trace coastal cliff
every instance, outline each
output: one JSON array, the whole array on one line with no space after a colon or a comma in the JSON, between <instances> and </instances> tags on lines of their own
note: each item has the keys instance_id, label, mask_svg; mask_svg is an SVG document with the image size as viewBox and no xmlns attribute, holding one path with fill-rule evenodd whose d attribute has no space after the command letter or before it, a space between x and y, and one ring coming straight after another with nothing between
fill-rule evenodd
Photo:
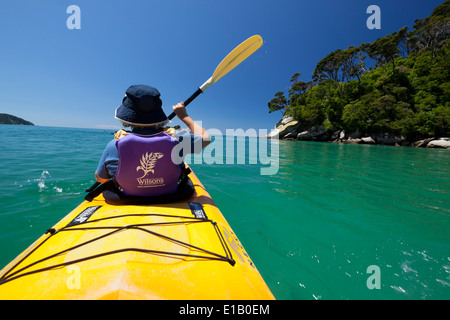
<instances>
[{"instance_id":1,"label":"coastal cliff","mask_svg":"<svg viewBox=\"0 0 450 320\"><path fill-rule=\"evenodd\" d=\"M34 126L34 124L21 118L9 114L1 113L0 114L0 124L6 124L25 125L29 125Z\"/></svg>"}]
</instances>

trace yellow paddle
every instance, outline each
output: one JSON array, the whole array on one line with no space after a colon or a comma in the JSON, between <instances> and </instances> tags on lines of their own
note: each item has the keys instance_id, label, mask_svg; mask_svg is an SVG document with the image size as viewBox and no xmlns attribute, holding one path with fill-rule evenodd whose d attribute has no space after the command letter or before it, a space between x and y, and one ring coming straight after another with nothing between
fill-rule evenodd
<instances>
[{"instance_id":1,"label":"yellow paddle","mask_svg":"<svg viewBox=\"0 0 450 320\"><path fill-rule=\"evenodd\" d=\"M263 42L262 38L258 35L254 35L243 42L230 52L220 63L216 68L212 76L202 85L198 89L195 93L184 102L185 107L192 101L201 93L202 93L210 86L216 82L225 75L233 69L257 50L260 48ZM169 115L168 119L170 120L176 116L174 112Z\"/></svg>"}]
</instances>

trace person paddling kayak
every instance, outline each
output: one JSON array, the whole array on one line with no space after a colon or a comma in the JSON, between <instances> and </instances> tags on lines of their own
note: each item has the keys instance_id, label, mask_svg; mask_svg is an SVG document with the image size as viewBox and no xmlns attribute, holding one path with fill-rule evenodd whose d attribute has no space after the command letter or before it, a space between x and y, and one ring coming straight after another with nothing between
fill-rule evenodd
<instances>
[{"instance_id":1,"label":"person paddling kayak","mask_svg":"<svg viewBox=\"0 0 450 320\"><path fill-rule=\"evenodd\" d=\"M122 122L123 126L131 128L131 132L122 130L116 134L114 139L108 143L100 159L95 175L97 181L103 183L113 178L126 196L156 196L175 193L185 163L175 163L171 152L179 143L184 141L183 146L179 152L180 159L191 153L198 153L210 143L210 136L203 128L189 117L182 101L172 108L179 119L185 123L191 133L178 134L174 137L165 132L163 128L169 121L163 110L159 90L147 85L132 85L127 90L121 105L116 109L115 118Z\"/></svg>"}]
</instances>

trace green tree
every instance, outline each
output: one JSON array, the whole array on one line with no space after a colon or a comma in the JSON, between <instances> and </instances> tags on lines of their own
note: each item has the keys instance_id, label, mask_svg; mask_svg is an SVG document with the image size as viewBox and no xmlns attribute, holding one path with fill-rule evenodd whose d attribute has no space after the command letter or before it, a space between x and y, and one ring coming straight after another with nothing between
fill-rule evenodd
<instances>
[{"instance_id":1,"label":"green tree","mask_svg":"<svg viewBox=\"0 0 450 320\"><path fill-rule=\"evenodd\" d=\"M337 49L339 50L334 51L329 54L318 63L313 73L313 79L318 82L321 82L328 79L338 82L344 80L340 76L340 69L343 63L343 58L342 49Z\"/></svg>"},{"instance_id":2,"label":"green tree","mask_svg":"<svg viewBox=\"0 0 450 320\"><path fill-rule=\"evenodd\" d=\"M287 106L287 102L283 92L278 92L275 94L275 98L272 99L268 104L269 109L269 113L276 111L280 111L283 115L284 114L283 111L286 107Z\"/></svg>"},{"instance_id":3,"label":"green tree","mask_svg":"<svg viewBox=\"0 0 450 320\"><path fill-rule=\"evenodd\" d=\"M343 78L345 78L347 82L355 78L359 81L362 74L367 71L364 61L366 57L365 53L362 47L357 47L351 46L342 52L342 59L343 61L342 66Z\"/></svg>"},{"instance_id":4,"label":"green tree","mask_svg":"<svg viewBox=\"0 0 450 320\"><path fill-rule=\"evenodd\" d=\"M418 51L429 50L433 58L435 58L439 49L443 47L448 42L450 31L450 1L448 0L433 10L433 12L430 17L416 20L414 26L414 30L410 37L410 41Z\"/></svg>"},{"instance_id":5,"label":"green tree","mask_svg":"<svg viewBox=\"0 0 450 320\"><path fill-rule=\"evenodd\" d=\"M398 39L395 33L383 37L376 40L369 46L367 50L367 54L376 61L376 66L385 66L389 63L392 63L392 74L395 70L395 60L399 55L400 50L398 46Z\"/></svg>"}]
</instances>

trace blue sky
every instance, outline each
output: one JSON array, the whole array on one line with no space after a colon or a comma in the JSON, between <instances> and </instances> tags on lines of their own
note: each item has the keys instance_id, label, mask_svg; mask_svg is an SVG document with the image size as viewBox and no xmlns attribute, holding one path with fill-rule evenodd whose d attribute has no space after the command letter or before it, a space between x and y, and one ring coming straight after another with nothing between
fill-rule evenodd
<instances>
[{"instance_id":1,"label":"blue sky","mask_svg":"<svg viewBox=\"0 0 450 320\"><path fill-rule=\"evenodd\" d=\"M202 121L204 128L231 129L271 129L281 116L280 112L268 114L267 103L277 91L288 91L290 76L299 71L304 81L309 80L317 62L334 50L373 41L406 25L412 26L415 19L426 17L445 0L317 0L313 1L299 0L118 0L111 1L63 0L1 0L0 8L0 112L19 116L38 125L91 128L108 128L121 125L114 118L114 110L120 103L128 86L134 84L149 84L160 90L166 115L171 112L171 106L186 99L211 76L218 63L238 44L255 33L261 35L265 43L259 50L197 98L187 109L193 120ZM370 30L366 27L367 7L374 4L381 8L381 30ZM81 30L68 30L66 22L70 15L65 11L72 4L81 8ZM181 124L178 119L171 124Z\"/></svg>"}]
</instances>

